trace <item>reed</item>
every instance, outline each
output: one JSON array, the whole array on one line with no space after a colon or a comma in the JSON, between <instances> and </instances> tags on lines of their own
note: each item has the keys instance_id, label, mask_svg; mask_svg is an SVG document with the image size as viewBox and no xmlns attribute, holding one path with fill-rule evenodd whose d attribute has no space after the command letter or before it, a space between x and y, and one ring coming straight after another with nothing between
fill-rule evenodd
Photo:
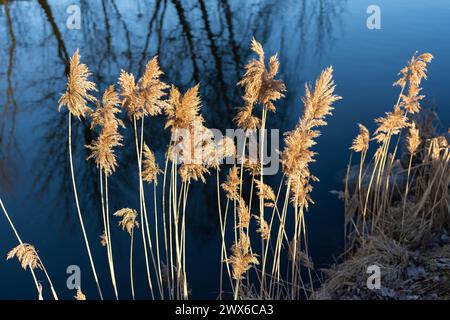
<instances>
[{"instance_id":1,"label":"reed","mask_svg":"<svg viewBox=\"0 0 450 320\"><path fill-rule=\"evenodd\" d=\"M112 226L110 222L108 181L118 167L118 147L124 147L121 131L127 127L120 116L126 111L133 134L138 177L139 210L124 208L113 213L119 220L118 225L130 235L129 264L131 295L135 300L135 287L133 258L138 254L134 248L135 229L140 227L148 286L152 299L190 299L187 234L189 230L189 192L195 181L207 184L214 170L219 220L220 260L219 298L250 299L296 299L316 297L316 279L313 273L314 265L309 253L308 233L305 217L312 200L313 184L319 180L310 170L310 165L318 159L314 148L328 117L341 97L336 94L332 66L323 70L313 85L307 83L302 101L303 110L296 126L284 135L284 147L281 151L282 176L277 186L270 186L265 179L264 160L267 139L266 130L269 113L276 111L276 104L286 93L285 83L277 77L280 67L277 55L270 56L267 63L262 45L252 38L251 49L257 57L247 62L244 75L237 85L243 88L243 102L234 119L236 126L245 132L245 142L239 151L231 138L216 139L202 115L202 102L198 83L184 93L160 80L163 75L156 56L148 62L142 77L136 80L133 74L122 70L118 80L118 90L113 86L107 87L100 99L95 97L96 85L89 80L90 72L86 65L81 64L78 49L71 59L66 91L59 100L59 106L68 108L68 142L72 184L76 207L91 268L100 298L103 298L80 207L72 157L72 116L89 123L95 139L86 146L90 153L87 160L94 160L99 172L103 232L99 241L107 250L108 267L115 298L119 299L115 268L121 265L120 260L114 264ZM385 242L385 237L395 240L400 246L418 243L434 231L450 224L448 220L449 150L445 136L425 136L427 131L418 119L412 119L421 109L421 81L427 77L427 66L433 58L431 54L415 55L400 72L400 79L394 84L401 89L393 109L375 120L376 128L372 134L363 124L358 124L359 132L352 144L344 191L337 193L345 200L345 222L346 254L350 256L365 246L387 247L392 251L403 252L395 245ZM9 252L7 259L16 257L24 269L30 268L40 299L43 290L34 272L39 269L45 273L54 297L58 299L46 269L33 245L23 243L0 198L0 204L19 242L18 246ZM145 141L145 117L166 116L165 128L172 134L165 153L163 170L150 147L152 140ZM401 132L408 128L406 143L408 163L404 170L398 171L397 155L402 147ZM226 179L221 181L220 170L224 168L223 160L230 157L237 161L230 167ZM250 141L254 134L258 139L258 159L251 159ZM147 214L146 196L150 191L153 197L153 217ZM84 293L78 288L75 299L86 300ZM357 166L351 165L355 153L359 154ZM404 174L406 182L402 186L397 177ZM163 180L161 190L157 189L160 176Z\"/></svg>"},{"instance_id":2,"label":"reed","mask_svg":"<svg viewBox=\"0 0 450 320\"><path fill-rule=\"evenodd\" d=\"M136 221L137 215L136 210L128 208L124 208L115 212L114 215L115 216L122 219L118 223L122 228L122 229L127 231L131 238L130 243L130 282L132 297L134 301L135 298L135 294L133 276L133 247L134 231L135 227L139 227L139 223Z\"/></svg>"}]
</instances>

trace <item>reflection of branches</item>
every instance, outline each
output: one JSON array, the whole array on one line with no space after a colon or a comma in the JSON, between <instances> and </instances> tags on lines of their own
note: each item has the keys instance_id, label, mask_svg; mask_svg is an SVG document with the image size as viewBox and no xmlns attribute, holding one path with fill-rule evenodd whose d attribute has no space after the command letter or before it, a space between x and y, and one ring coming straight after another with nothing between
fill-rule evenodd
<instances>
[{"instance_id":1,"label":"reflection of branches","mask_svg":"<svg viewBox=\"0 0 450 320\"><path fill-rule=\"evenodd\" d=\"M11 147L16 148L16 144L14 132L16 123L17 103L14 94L12 79L14 60L14 54L16 46L16 42L9 6L6 0L0 0L4 6L10 41L9 56L7 72L7 79L6 100L1 118L3 122L2 122L0 130L0 146L1 150L0 157L0 178L1 188L6 191L12 189L13 185L14 177L16 175L16 171L13 162L9 161L6 154L10 152L9 148ZM12 119L8 119L8 114L10 110L10 105L12 105ZM9 132L6 134L6 128L8 124L10 125ZM6 144L3 144L6 137Z\"/></svg>"},{"instance_id":2,"label":"reflection of branches","mask_svg":"<svg viewBox=\"0 0 450 320\"><path fill-rule=\"evenodd\" d=\"M5 132L7 124L10 124L10 128L6 138L7 142L6 143L5 150L9 148L12 141L15 146L15 140L14 133L16 120L17 104L14 94L14 90L12 80L12 76L14 61L14 54L16 46L16 41L10 13L9 5L5 0L1 0L5 8L5 12L10 40L9 56L7 74L7 80L6 101L3 112L2 118L3 122L0 129L0 146L3 145L3 141L5 136ZM8 118L9 109L12 104L12 118L10 122Z\"/></svg>"},{"instance_id":3,"label":"reflection of branches","mask_svg":"<svg viewBox=\"0 0 450 320\"><path fill-rule=\"evenodd\" d=\"M157 52L158 56L160 55L161 51L162 35L162 31L164 18L167 8L167 0L164 0L164 4L163 9L160 16L159 21L159 26L157 31L158 43L158 47Z\"/></svg>"},{"instance_id":4,"label":"reflection of branches","mask_svg":"<svg viewBox=\"0 0 450 320\"><path fill-rule=\"evenodd\" d=\"M68 68L69 56L63 39L60 31L54 19L53 14L51 8L46 0L38 0L38 2L42 8L43 9L48 21L50 24L58 45L58 56L63 60L66 65L67 69Z\"/></svg>"},{"instance_id":5,"label":"reflection of branches","mask_svg":"<svg viewBox=\"0 0 450 320\"><path fill-rule=\"evenodd\" d=\"M240 56L239 53L239 49L236 43L235 39L233 23L232 13L229 5L227 0L220 0L220 3L223 8L228 31L229 43L232 51L233 59L235 63L235 66L236 78L238 78L240 74L241 64Z\"/></svg>"},{"instance_id":6,"label":"reflection of branches","mask_svg":"<svg viewBox=\"0 0 450 320\"><path fill-rule=\"evenodd\" d=\"M144 65L147 54L148 49L153 28L153 25L158 14L160 8L161 0L157 0L155 3L155 7L152 15L149 22L148 31L147 33L145 42L144 47L141 54L141 58L138 63L139 67L138 75L140 76L142 73L142 69Z\"/></svg>"},{"instance_id":7,"label":"reflection of branches","mask_svg":"<svg viewBox=\"0 0 450 320\"><path fill-rule=\"evenodd\" d=\"M205 4L203 0L198 0L199 2L202 18L209 42L210 42L210 47L215 63L216 73L216 77L219 84L219 91L221 92L223 100L227 109L227 115L230 116L231 111L229 102L227 98L227 89L223 77L222 64L222 60L217 48L211 28L208 16L208 13Z\"/></svg>"},{"instance_id":8,"label":"reflection of branches","mask_svg":"<svg viewBox=\"0 0 450 320\"><path fill-rule=\"evenodd\" d=\"M128 27L119 10L115 2L115 0L111 0L112 5L120 22L121 22L123 29L125 33L125 38L127 45L127 51L126 51L128 62L129 60L129 65L128 69L131 69L132 59L131 45L130 34Z\"/></svg>"}]
</instances>

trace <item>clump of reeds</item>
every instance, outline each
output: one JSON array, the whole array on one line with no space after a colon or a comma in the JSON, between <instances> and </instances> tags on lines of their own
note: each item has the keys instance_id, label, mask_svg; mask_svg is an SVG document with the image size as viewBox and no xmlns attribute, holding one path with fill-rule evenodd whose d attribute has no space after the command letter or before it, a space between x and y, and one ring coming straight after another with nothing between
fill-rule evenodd
<instances>
[{"instance_id":1,"label":"clump of reeds","mask_svg":"<svg viewBox=\"0 0 450 320\"><path fill-rule=\"evenodd\" d=\"M346 222L351 223L349 230L363 236L376 230L386 230L390 224L386 221L387 217L397 212L393 205L393 195L400 190L405 190L399 196L403 198L400 214L401 228L397 240L403 241L403 227L408 215L408 202L411 173L414 177L414 183L419 181L424 170L417 168L412 168L413 158L419 151L420 145L425 145L420 136L420 132L415 123L407 117L421 110L420 101L425 97L420 94L421 90L420 85L422 80L427 78L427 65L433 58L432 54L426 53L419 55L414 55L407 65L400 72L400 79L393 84L401 87L401 91L397 102L392 111L386 113L385 117L375 119L377 127L371 138L367 128L359 124L360 132L353 142L351 149L356 152L361 154L358 177L351 182L347 181L346 186L353 184L357 188L346 188L345 195L347 217ZM401 131L406 128L409 130L406 142L406 146L409 156L406 178L399 176L398 170L399 162L395 160L399 145ZM365 162L371 139L379 144L368 167ZM395 145L391 149L391 141L394 136L398 136ZM356 210L356 223L352 220ZM427 157L421 156L425 162ZM441 159L445 162L445 158Z\"/></svg>"}]
</instances>

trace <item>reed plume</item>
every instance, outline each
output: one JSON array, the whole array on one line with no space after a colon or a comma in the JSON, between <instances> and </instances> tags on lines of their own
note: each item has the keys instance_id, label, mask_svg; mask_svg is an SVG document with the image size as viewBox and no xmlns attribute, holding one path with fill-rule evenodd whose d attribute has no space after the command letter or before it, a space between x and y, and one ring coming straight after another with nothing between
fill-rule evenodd
<instances>
[{"instance_id":1,"label":"reed plume","mask_svg":"<svg viewBox=\"0 0 450 320\"><path fill-rule=\"evenodd\" d=\"M279 69L279 62L276 54L269 58L269 69L266 68L264 51L261 44L253 38L251 44L251 50L257 54L258 59L252 59L246 66L246 71L241 81L237 83L244 88L244 106L240 108L235 118L236 125L240 128L251 131L257 129L261 123L260 119L253 115L253 108L255 104L259 103L263 105L265 109L275 112L276 108L274 102L285 96L284 95L286 88L282 80L275 79Z\"/></svg>"},{"instance_id":2,"label":"reed plume","mask_svg":"<svg viewBox=\"0 0 450 320\"><path fill-rule=\"evenodd\" d=\"M434 57L429 53L425 53L418 56L416 52L408 63L408 65L401 69L399 75L401 75L400 79L395 82L394 85L402 87L402 91L400 95L400 101L399 105L405 109L409 113L413 114L419 112L421 108L420 102L425 96L420 94L421 89L420 86L422 80L427 78L427 67ZM403 92L408 83L408 92L405 96Z\"/></svg>"},{"instance_id":3,"label":"reed plume","mask_svg":"<svg viewBox=\"0 0 450 320\"><path fill-rule=\"evenodd\" d=\"M319 180L309 172L309 164L315 161L314 157L316 153L310 149L316 144L315 139L320 136L319 127L326 125L325 117L332 114L333 104L342 98L334 94L335 88L333 77L333 68L329 67L324 70L316 81L314 88L307 84L305 86L305 95L302 99L304 106L304 112L295 129L287 133L284 140L285 147L281 154L281 160L283 173L287 178L287 187L286 198L291 193L291 201L295 210L294 234L293 239L294 246L293 250L295 253L302 234L305 239L305 246L307 245L306 236L306 230L304 224L304 209L308 209L308 203L313 203L309 193L313 190L310 182ZM298 293L298 288L296 288L297 279L299 275L298 261L295 261L296 256L294 256L291 269L292 273L291 298L294 299ZM280 263L279 255L281 251L282 237L282 229L280 229L276 246L277 256L275 260L272 274L276 270L279 275ZM284 223L287 209L286 204L283 209L282 220ZM308 269L312 288L312 282L310 269Z\"/></svg>"},{"instance_id":4,"label":"reed plume","mask_svg":"<svg viewBox=\"0 0 450 320\"><path fill-rule=\"evenodd\" d=\"M256 232L260 234L262 239L267 240L265 241L269 240L270 234L270 230L269 225L265 219L258 216L254 216L258 224L259 227Z\"/></svg>"},{"instance_id":5,"label":"reed plume","mask_svg":"<svg viewBox=\"0 0 450 320\"><path fill-rule=\"evenodd\" d=\"M154 116L161 114L165 108L167 108L168 104L164 98L166 95L166 90L170 87L159 78L163 75L163 73L159 66L157 55L148 62L146 66L145 71L142 77L139 81L138 85L145 115Z\"/></svg>"},{"instance_id":6,"label":"reed plume","mask_svg":"<svg viewBox=\"0 0 450 320\"><path fill-rule=\"evenodd\" d=\"M353 141L351 148L353 151L358 152L365 152L368 150L370 141L370 135L369 131L364 125L360 124L358 124L359 129L359 133Z\"/></svg>"},{"instance_id":7,"label":"reed plume","mask_svg":"<svg viewBox=\"0 0 450 320\"><path fill-rule=\"evenodd\" d=\"M121 219L118 223L122 228L124 230L126 229L129 234L131 235L132 231L133 231L134 227L139 227L139 223L136 221L137 215L137 214L136 210L128 208L124 208L119 210L114 213L114 216L121 218Z\"/></svg>"},{"instance_id":8,"label":"reed plume","mask_svg":"<svg viewBox=\"0 0 450 320\"><path fill-rule=\"evenodd\" d=\"M244 199L240 199L239 201L238 212L238 219L239 219L238 223L236 227L239 228L243 229L244 228L248 230L251 218L251 214L248 207L245 203Z\"/></svg>"},{"instance_id":9,"label":"reed plume","mask_svg":"<svg viewBox=\"0 0 450 320\"><path fill-rule=\"evenodd\" d=\"M135 298L135 294L133 276L133 255L134 231L135 227L139 227L139 223L136 221L137 215L136 210L128 208L124 208L115 212L114 215L115 216L122 219L118 223L122 228L122 230L126 230L129 234L131 236L130 245L130 282L133 301Z\"/></svg>"},{"instance_id":10,"label":"reed plume","mask_svg":"<svg viewBox=\"0 0 450 320\"><path fill-rule=\"evenodd\" d=\"M281 155L281 160L283 167L283 173L294 183L303 180L303 186L307 184L311 175L309 171L309 163L314 162L314 156L316 153L310 149L316 144L315 139L320 136L320 132L316 128L326 125L325 117L332 114L333 107L331 105L342 98L334 94L335 86L332 76L333 70L331 66L321 73L320 77L316 81L314 88L312 88L307 83L305 87L305 96L302 100L304 105L304 112L295 129L289 132L285 136L285 147ZM291 192L297 193L297 185L296 188L291 188ZM305 192L305 197L308 192L308 188L303 188ZM298 206L301 203L296 202Z\"/></svg>"},{"instance_id":11,"label":"reed plume","mask_svg":"<svg viewBox=\"0 0 450 320\"><path fill-rule=\"evenodd\" d=\"M113 148L120 146L122 146L122 137L118 130L119 126L124 128L125 127L122 121L115 116L122 111L116 106L120 103L119 97L113 86L110 86L104 93L101 106L98 101L96 110L91 113L91 129L98 125L101 127L101 131L97 139L90 144L86 146L91 152L87 159L94 159L97 166L106 176L110 176L115 170L117 166L117 159Z\"/></svg>"},{"instance_id":12,"label":"reed plume","mask_svg":"<svg viewBox=\"0 0 450 320\"><path fill-rule=\"evenodd\" d=\"M143 181L145 181L151 183L157 184L157 178L158 174L162 173L162 171L159 167L155 159L154 153L152 152L148 146L144 142L144 148L143 152L144 158L142 163L143 167L142 176Z\"/></svg>"},{"instance_id":13,"label":"reed plume","mask_svg":"<svg viewBox=\"0 0 450 320\"><path fill-rule=\"evenodd\" d=\"M203 123L203 118L200 114L201 105L201 101L199 93L199 84L191 88L183 95L176 87L172 85L168 102L168 106L164 109L167 117L165 128L170 128L173 134L176 130L183 129L191 129L195 121L199 121Z\"/></svg>"},{"instance_id":14,"label":"reed plume","mask_svg":"<svg viewBox=\"0 0 450 320\"><path fill-rule=\"evenodd\" d=\"M85 295L81 290L79 287L76 292L76 295L74 297L75 299L80 301L85 300L86 300L86 296Z\"/></svg>"},{"instance_id":15,"label":"reed plume","mask_svg":"<svg viewBox=\"0 0 450 320\"><path fill-rule=\"evenodd\" d=\"M42 269L42 265L40 260L34 247L27 243L22 243L17 246L8 252L6 260L16 257L25 271L27 267L30 269L38 269L36 268Z\"/></svg>"},{"instance_id":16,"label":"reed plume","mask_svg":"<svg viewBox=\"0 0 450 320\"><path fill-rule=\"evenodd\" d=\"M104 230L103 232L100 236L100 244L105 247L108 245L108 239Z\"/></svg>"},{"instance_id":17,"label":"reed plume","mask_svg":"<svg viewBox=\"0 0 450 320\"><path fill-rule=\"evenodd\" d=\"M225 193L227 198L230 200L238 200L239 198L239 186L240 182L239 173L239 167L234 166L230 169L229 173L225 182L221 184L221 186Z\"/></svg>"},{"instance_id":18,"label":"reed plume","mask_svg":"<svg viewBox=\"0 0 450 320\"><path fill-rule=\"evenodd\" d=\"M419 134L419 130L416 126L415 121L410 124L409 130L409 134L407 138L407 150L408 150L410 154L414 154L417 150L419 147L421 143L420 135Z\"/></svg>"},{"instance_id":19,"label":"reed plume","mask_svg":"<svg viewBox=\"0 0 450 320\"><path fill-rule=\"evenodd\" d=\"M264 206L269 207L274 207L276 199L275 193L274 192L272 188L268 185L257 180L256 182L257 190L257 195L264 200Z\"/></svg>"},{"instance_id":20,"label":"reed plume","mask_svg":"<svg viewBox=\"0 0 450 320\"><path fill-rule=\"evenodd\" d=\"M146 113L146 111L143 106L142 96L139 91L139 88L136 82L134 75L123 70L121 71L118 82L120 89L120 94L122 98L121 103L122 107L126 110L129 117L131 118L136 117L137 120L141 119Z\"/></svg>"},{"instance_id":21,"label":"reed plume","mask_svg":"<svg viewBox=\"0 0 450 320\"><path fill-rule=\"evenodd\" d=\"M237 280L243 280L245 272L249 270L253 265L257 265L259 264L256 254L251 253L250 246L250 241L247 235L243 232L240 233L239 241L232 246L232 255L229 260L230 263L233 269L233 278Z\"/></svg>"},{"instance_id":22,"label":"reed plume","mask_svg":"<svg viewBox=\"0 0 450 320\"><path fill-rule=\"evenodd\" d=\"M97 91L95 83L88 80L88 79L91 74L88 68L85 64L80 63L79 49L77 49L70 61L69 73L67 79L67 87L66 91L59 100L59 110L64 106L66 106L71 114L78 118L85 117L90 110L91 109L87 106L88 102L95 102L96 98L90 94L91 91Z\"/></svg>"},{"instance_id":23,"label":"reed plume","mask_svg":"<svg viewBox=\"0 0 450 320\"><path fill-rule=\"evenodd\" d=\"M171 87L169 102L169 106L165 109L167 117L165 128L170 128L172 135L172 145L169 152L169 156L173 162L176 155L176 161L182 162L179 169L179 174L183 182L189 182L190 180L206 182L205 174L209 174L208 164L210 152L207 152L216 146L213 143L213 135L211 131L204 126L204 121L203 117L200 113L201 105L201 101L199 93L199 84L188 90L183 96L175 86Z\"/></svg>"}]
</instances>

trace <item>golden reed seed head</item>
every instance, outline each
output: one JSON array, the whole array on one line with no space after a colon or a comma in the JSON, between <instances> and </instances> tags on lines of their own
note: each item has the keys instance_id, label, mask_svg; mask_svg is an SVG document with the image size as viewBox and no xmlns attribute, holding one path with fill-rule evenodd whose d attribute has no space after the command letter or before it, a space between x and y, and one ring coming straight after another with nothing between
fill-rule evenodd
<instances>
[{"instance_id":1,"label":"golden reed seed head","mask_svg":"<svg viewBox=\"0 0 450 320\"><path fill-rule=\"evenodd\" d=\"M183 95L180 92L173 84L170 91L170 95L167 108L165 110L168 119L164 128L171 128L173 133L176 129L188 129L195 124L193 122L199 121L203 124L203 118L200 114L201 105L201 101L199 93L199 84L191 88Z\"/></svg>"},{"instance_id":2,"label":"golden reed seed head","mask_svg":"<svg viewBox=\"0 0 450 320\"><path fill-rule=\"evenodd\" d=\"M96 98L90 94L90 91L97 91L95 84L87 79L91 75L88 68L85 64L80 63L79 49L77 49L70 61L70 66L67 81L67 87L66 91L59 100L59 111L64 106L66 106L71 114L79 119L86 116L86 113L90 111L90 109L87 105L89 101L92 102L96 101Z\"/></svg>"},{"instance_id":3,"label":"golden reed seed head","mask_svg":"<svg viewBox=\"0 0 450 320\"><path fill-rule=\"evenodd\" d=\"M228 157L234 157L236 154L236 148L233 139L229 137L225 137L221 138L218 142L213 141L211 135L211 139L208 139L205 144L204 142L202 147L203 155L203 161L205 165L209 168L215 169L220 171L220 166L222 163L222 161Z\"/></svg>"},{"instance_id":4,"label":"golden reed seed head","mask_svg":"<svg viewBox=\"0 0 450 320\"><path fill-rule=\"evenodd\" d=\"M154 154L148 146L144 142L144 148L143 152L144 158L142 162L143 168L142 172L142 176L143 180L150 183L153 182L156 186L157 182L157 178L158 174L162 173L156 161Z\"/></svg>"},{"instance_id":5,"label":"golden reed seed head","mask_svg":"<svg viewBox=\"0 0 450 320\"><path fill-rule=\"evenodd\" d=\"M376 135L375 139L379 141L383 141L387 134L395 135L399 133L401 129L408 127L407 118L404 111L399 107L395 106L393 112L386 112L386 115L387 116L375 119L375 122L378 123L378 127L375 131L375 135ZM381 135L377 137L380 133Z\"/></svg>"},{"instance_id":6,"label":"golden reed seed head","mask_svg":"<svg viewBox=\"0 0 450 320\"><path fill-rule=\"evenodd\" d=\"M250 240L248 236L244 232L240 232L240 236L238 242L234 244L231 249L232 255L228 260L232 267L232 274L234 279L240 280L244 278L243 275L250 269L252 265L258 265L259 263L256 254L250 253Z\"/></svg>"},{"instance_id":7,"label":"golden reed seed head","mask_svg":"<svg viewBox=\"0 0 450 320\"><path fill-rule=\"evenodd\" d=\"M422 80L427 78L427 69L428 63L432 62L433 56L429 53L425 53L418 56L414 54L407 66L402 69L399 74L401 78L393 84L399 86L403 88L408 84L408 91L407 95L401 94L401 102L400 106L404 108L408 112L412 114L419 112L421 108L420 102L425 96L419 94L421 90L420 85Z\"/></svg>"},{"instance_id":8,"label":"golden reed seed head","mask_svg":"<svg viewBox=\"0 0 450 320\"><path fill-rule=\"evenodd\" d=\"M409 128L409 133L407 139L407 148L410 154L414 154L420 146L421 142L419 131L416 127L416 126L415 122L412 122Z\"/></svg>"},{"instance_id":9,"label":"golden reed seed head","mask_svg":"<svg viewBox=\"0 0 450 320\"><path fill-rule=\"evenodd\" d=\"M239 167L235 166L229 170L229 173L225 182L221 184L222 189L224 190L227 198L231 200L239 200L239 188L240 182L239 171Z\"/></svg>"},{"instance_id":10,"label":"golden reed seed head","mask_svg":"<svg viewBox=\"0 0 450 320\"><path fill-rule=\"evenodd\" d=\"M87 159L94 159L97 166L108 176L114 172L117 166L116 156L113 147L122 146L122 139L123 139L118 130L119 126L124 127L124 125L122 121L115 116L122 111L116 106L120 103L119 96L111 85L103 94L102 104L97 102L97 108L91 114L91 129L98 125L101 129L99 136L91 144L86 146L91 152Z\"/></svg>"},{"instance_id":11,"label":"golden reed seed head","mask_svg":"<svg viewBox=\"0 0 450 320\"><path fill-rule=\"evenodd\" d=\"M22 268L26 270L27 266L30 270L38 268L42 270L42 265L34 246L27 243L22 243L24 244L20 244L8 252L6 260L16 257L20 263Z\"/></svg>"},{"instance_id":12,"label":"golden reed seed head","mask_svg":"<svg viewBox=\"0 0 450 320\"><path fill-rule=\"evenodd\" d=\"M352 145L350 149L355 151L356 152L365 152L369 149L370 135L369 130L363 125L362 124L358 124L359 128L359 133L353 141Z\"/></svg>"},{"instance_id":13,"label":"golden reed seed head","mask_svg":"<svg viewBox=\"0 0 450 320\"><path fill-rule=\"evenodd\" d=\"M199 180L206 184L206 180L205 175L210 173L209 172L208 168L207 168L201 164L185 164L187 163L180 165L179 171L178 171L182 181L185 182L190 182L191 180L198 181L200 181Z\"/></svg>"},{"instance_id":14,"label":"golden reed seed head","mask_svg":"<svg viewBox=\"0 0 450 320\"><path fill-rule=\"evenodd\" d=\"M264 206L269 207L274 207L276 198L275 194L273 190L270 186L266 184L261 182L260 180L256 180L257 191L257 195L264 200Z\"/></svg>"},{"instance_id":15,"label":"golden reed seed head","mask_svg":"<svg viewBox=\"0 0 450 320\"><path fill-rule=\"evenodd\" d=\"M146 114L151 116L155 116L161 114L162 112L168 105L164 98L167 94L165 90L169 89L169 85L168 85L159 79L163 74L159 66L157 56L156 56L147 63L145 71L142 77L139 81L139 90L143 104L144 109Z\"/></svg>"},{"instance_id":16,"label":"golden reed seed head","mask_svg":"<svg viewBox=\"0 0 450 320\"><path fill-rule=\"evenodd\" d=\"M120 88L121 102L122 107L126 110L128 115L130 118L135 117L139 119L145 116L145 111L143 107L143 103L141 95L139 93L138 87L136 83L134 75L123 70L121 71L118 82Z\"/></svg>"},{"instance_id":17,"label":"golden reed seed head","mask_svg":"<svg viewBox=\"0 0 450 320\"><path fill-rule=\"evenodd\" d=\"M261 173L261 162L256 159L251 158L253 157L246 157L244 156L243 160L241 160L245 163L243 164L245 171L249 172L255 177L260 175Z\"/></svg>"},{"instance_id":18,"label":"golden reed seed head","mask_svg":"<svg viewBox=\"0 0 450 320\"><path fill-rule=\"evenodd\" d=\"M136 119L140 119L145 116L155 116L161 114L164 109L168 106L164 98L167 94L165 90L169 87L167 84L160 80L160 78L163 74L159 66L157 57L156 56L147 63L143 76L136 82L134 75L123 70L121 72L118 82L121 89L121 104L127 111L129 117L136 117Z\"/></svg>"},{"instance_id":19,"label":"golden reed seed head","mask_svg":"<svg viewBox=\"0 0 450 320\"><path fill-rule=\"evenodd\" d=\"M91 154L87 157L87 161L88 160L93 158L98 168L100 168L106 174L104 175L110 176L116 169L117 165L117 161L115 153L113 148L118 146L122 146L122 136L117 132L117 128L113 126L107 126L101 130L100 135L89 145L85 147L91 150Z\"/></svg>"},{"instance_id":20,"label":"golden reed seed head","mask_svg":"<svg viewBox=\"0 0 450 320\"><path fill-rule=\"evenodd\" d=\"M268 240L269 240L270 235L270 231L269 226L266 220L265 219L255 215L256 216L254 216L257 221L259 227L256 232L260 234L262 239L267 241Z\"/></svg>"},{"instance_id":21,"label":"golden reed seed head","mask_svg":"<svg viewBox=\"0 0 450 320\"><path fill-rule=\"evenodd\" d=\"M109 126L114 126L121 127L125 128L123 121L117 118L116 114L120 114L121 110L118 106L120 102L119 96L115 89L113 85L110 85L105 91L102 98L102 105L97 100L96 104L97 108L89 113L91 120L91 130L96 126L104 127Z\"/></svg>"},{"instance_id":22,"label":"golden reed seed head","mask_svg":"<svg viewBox=\"0 0 450 320\"><path fill-rule=\"evenodd\" d=\"M309 181L319 181L317 178L309 173L309 175L305 177L300 177L291 179L291 185L290 190L291 194L291 198L290 200L293 205L299 207L303 207L308 210L310 203L314 205L314 202L310 196L311 191L312 192L313 188Z\"/></svg>"},{"instance_id":23,"label":"golden reed seed head","mask_svg":"<svg viewBox=\"0 0 450 320\"><path fill-rule=\"evenodd\" d=\"M106 233L104 230L103 232L100 236L100 242L102 246L106 247L108 243L108 239L106 235Z\"/></svg>"},{"instance_id":24,"label":"golden reed seed head","mask_svg":"<svg viewBox=\"0 0 450 320\"><path fill-rule=\"evenodd\" d=\"M266 69L264 51L261 44L253 38L251 44L251 50L257 54L258 59L252 59L245 67L246 71L241 81L237 83L244 88L244 106L240 108L235 118L235 121L238 128L251 131L257 129L260 125L260 119L252 114L253 108L255 104L260 103L270 111L275 112L276 108L274 102L282 98L286 89L285 85L282 80L275 79L279 69L279 62L276 54L269 58L269 70Z\"/></svg>"},{"instance_id":25,"label":"golden reed seed head","mask_svg":"<svg viewBox=\"0 0 450 320\"><path fill-rule=\"evenodd\" d=\"M427 79L427 64L431 62L433 58L433 55L429 53L425 53L418 56L416 52L406 66L400 70L399 75L402 77L393 84L402 87L406 85L409 81L410 86L419 87L420 83L421 83L422 79Z\"/></svg>"},{"instance_id":26,"label":"golden reed seed head","mask_svg":"<svg viewBox=\"0 0 450 320\"><path fill-rule=\"evenodd\" d=\"M131 235L132 230L133 231L134 227L139 227L139 225L137 221L136 222L137 214L136 210L128 208L123 208L114 213L114 216L121 218L121 221L118 222L119 226L121 226L123 230L127 229L127 232Z\"/></svg>"},{"instance_id":27,"label":"golden reed seed head","mask_svg":"<svg viewBox=\"0 0 450 320\"><path fill-rule=\"evenodd\" d=\"M414 114L420 111L421 107L420 102L422 100L426 97L425 96L419 94L422 89L420 88L414 87L410 87L407 95L406 96L402 94L401 97L401 101L400 106L404 108L408 113Z\"/></svg>"},{"instance_id":28,"label":"golden reed seed head","mask_svg":"<svg viewBox=\"0 0 450 320\"><path fill-rule=\"evenodd\" d=\"M320 135L319 130L313 130L317 127L326 125L325 118L327 115L331 115L332 108L333 103L341 99L341 97L334 94L335 86L333 79L333 68L329 67L321 73L320 77L316 81L313 89L307 83L305 87L306 93L302 99L304 106L304 112L295 129L285 134L285 147L281 155L281 160L283 167L283 171L286 176L294 178L299 177L304 177L309 175L308 164L314 161L314 157L315 153L309 149L317 143L313 140Z\"/></svg>"},{"instance_id":29,"label":"golden reed seed head","mask_svg":"<svg viewBox=\"0 0 450 320\"><path fill-rule=\"evenodd\" d=\"M73 297L77 300L86 300L86 296L85 295L81 290L79 287L76 292L76 295Z\"/></svg>"}]
</instances>

